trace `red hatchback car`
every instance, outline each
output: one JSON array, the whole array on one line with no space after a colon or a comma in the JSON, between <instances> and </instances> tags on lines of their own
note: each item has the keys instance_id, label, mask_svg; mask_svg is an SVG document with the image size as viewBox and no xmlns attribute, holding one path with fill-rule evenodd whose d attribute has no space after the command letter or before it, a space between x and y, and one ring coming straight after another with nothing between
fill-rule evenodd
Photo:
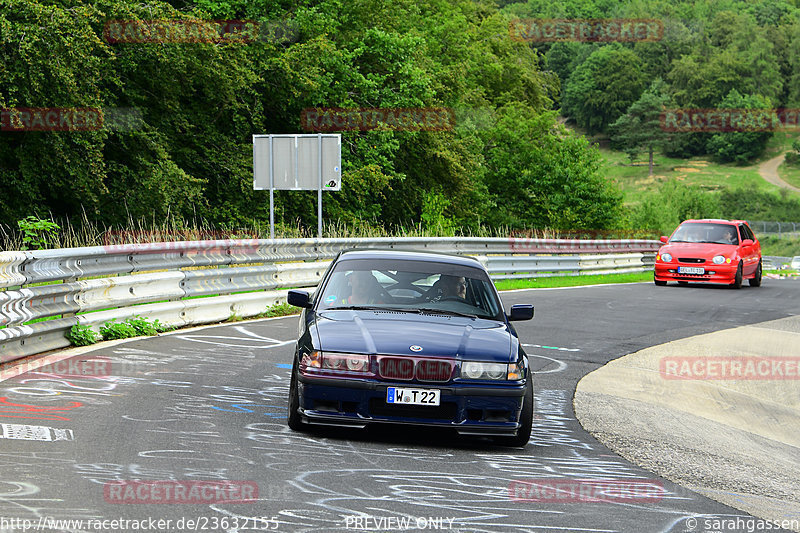
<instances>
[{"instance_id":1,"label":"red hatchback car","mask_svg":"<svg viewBox=\"0 0 800 533\"><path fill-rule=\"evenodd\" d=\"M669 238L662 236L661 241L665 243L656 256L654 275L654 283L659 286L666 285L668 281L676 281L682 285L692 282L727 284L734 288L740 288L744 279L748 280L751 287L761 286L762 274L761 251L759 242L746 222L741 220L702 219L684 221Z\"/></svg>"}]
</instances>

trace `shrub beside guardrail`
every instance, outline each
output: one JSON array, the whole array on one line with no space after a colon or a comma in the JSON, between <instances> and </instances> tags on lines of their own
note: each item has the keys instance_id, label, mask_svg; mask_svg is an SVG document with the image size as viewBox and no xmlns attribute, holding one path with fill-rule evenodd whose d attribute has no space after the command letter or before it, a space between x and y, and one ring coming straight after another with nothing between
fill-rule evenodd
<instances>
[{"instance_id":1,"label":"shrub beside guardrail","mask_svg":"<svg viewBox=\"0 0 800 533\"><path fill-rule=\"evenodd\" d=\"M496 279L651 270L660 242L647 240L584 240L504 238L414 238L238 240L232 240L116 245L53 250L0 252L0 363L68 346L65 334L75 324L89 325L96 330L107 321L139 315L176 327L224 321L233 315L245 317L258 315L271 305L284 301L288 287L315 287L331 259L341 250L351 248L374 248L436 251L476 256Z\"/></svg>"}]
</instances>

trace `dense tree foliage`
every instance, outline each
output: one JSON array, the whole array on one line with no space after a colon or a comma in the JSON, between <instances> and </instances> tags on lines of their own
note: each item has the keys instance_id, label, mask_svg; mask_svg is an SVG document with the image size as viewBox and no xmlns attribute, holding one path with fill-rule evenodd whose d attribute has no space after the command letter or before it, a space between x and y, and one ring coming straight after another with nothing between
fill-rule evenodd
<instances>
[{"instance_id":1,"label":"dense tree foliage","mask_svg":"<svg viewBox=\"0 0 800 533\"><path fill-rule=\"evenodd\" d=\"M341 192L325 193L326 219L383 226L418 224L468 230L482 224L517 227L610 228L623 221L620 193L604 181L597 150L558 123L558 111L590 132L608 133L617 120L627 121L629 147L661 147L670 154L712 153L721 160L744 161L760 153L765 135L690 133L649 140L631 137L643 105L648 110L645 131L653 125L653 106L716 107L733 105L737 94L746 105L800 106L800 9L792 0L652 0L621 3L611 0L154 0L144 3L121 0L0 0L0 111L28 108L96 108L134 118L130 124L87 131L0 131L0 223L11 226L28 215L71 217L85 213L89 221L123 225L127 220L171 214L229 227L268 218L267 193L252 190L252 134L302 132L301 111L311 107L447 107L454 111L457 123L451 131L400 131L391 128L343 132L343 186ZM650 42L604 43L581 42L533 43L514 38L508 26L515 18L652 18L663 22L664 38ZM210 42L157 42L116 43L103 32L111 20L250 20L259 23L257 38L243 40L232 34ZM312 193L280 191L276 197L278 221L315 226L316 208ZM656 96L647 90L658 77L664 80Z\"/></svg>"},{"instance_id":2,"label":"dense tree foliage","mask_svg":"<svg viewBox=\"0 0 800 533\"><path fill-rule=\"evenodd\" d=\"M745 163L763 152L772 133L763 131L743 131L739 132L718 133L713 135L707 145L708 151L716 157L719 161L728 162ZM721 103L720 108L731 109L759 109L768 108L768 102L762 97L756 95L748 96L741 95L734 89Z\"/></svg>"},{"instance_id":3,"label":"dense tree foliage","mask_svg":"<svg viewBox=\"0 0 800 533\"><path fill-rule=\"evenodd\" d=\"M508 31L509 18L491 2L442 0L377 2L373 0L310 0L292 3L220 1L134 3L120 0L49 2L33 0L2 0L0 15L0 108L75 107L136 110L139 122L132 128L61 132L3 132L0 136L0 221L8 224L31 213L70 216L85 211L90 219L109 224L170 213L229 226L267 217L266 194L252 190L252 133L301 133L300 112L308 107L450 107L457 115L453 131L398 131L387 128L371 131L343 132L343 191L325 194L325 217L346 222L366 221L382 226L415 223L439 209L439 216L467 228L491 221L521 228L554 220L550 213L565 212L580 225L608 224L612 217L597 215L597 201L570 200L563 184L588 189L612 214L619 206L619 194L608 187L595 187L601 180L596 151L565 130L556 131L556 117L551 111L560 89L557 77L541 70L539 55L526 43L513 40ZM262 32L256 41L227 40L183 43L113 43L103 33L108 20L183 20L238 19L259 21ZM277 213L285 223L314 223L317 209L311 193L278 192ZM532 123L543 139L503 134ZM515 196L515 208L504 207L503 187L527 192L528 197ZM524 152L517 168L496 167ZM557 158L559 152L570 154L569 162Z\"/></svg>"},{"instance_id":4,"label":"dense tree foliage","mask_svg":"<svg viewBox=\"0 0 800 533\"><path fill-rule=\"evenodd\" d=\"M631 146L639 143L621 139L621 127L626 124L629 133L636 120L629 116L614 129L611 124L626 112L653 80L661 78L665 81L664 93L675 108L731 108L730 94L738 94L751 103L767 108L800 106L800 6L792 0L763 0L755 2L740 0L652 0L624 3L601 0L528 0L506 4L503 10L521 18L639 18L658 20L663 26L663 38L632 43L578 42L532 43L545 58L545 66L557 74L562 83L562 113L590 133L610 133L617 144ZM733 132L719 133L693 132L654 138L654 143L663 148L668 155L682 157L711 153L720 160L743 162L761 154L764 148L763 135ZM750 137L754 140L753 150L741 149Z\"/></svg>"},{"instance_id":5,"label":"dense tree foliage","mask_svg":"<svg viewBox=\"0 0 800 533\"><path fill-rule=\"evenodd\" d=\"M661 116L670 105L670 98L666 91L666 85L659 77L651 85L628 109L626 113L611 125L609 130L617 148L623 149L629 156L632 161L641 150L647 150L649 157L649 174L653 175L653 160L654 152L657 148L662 147L669 138L669 133L662 128Z\"/></svg>"},{"instance_id":6,"label":"dense tree foliage","mask_svg":"<svg viewBox=\"0 0 800 533\"><path fill-rule=\"evenodd\" d=\"M563 110L566 115L574 118L579 126L586 128L590 133L605 131L608 126L621 116L632 103L636 101L646 86L646 78L642 68L642 62L633 51L626 49L615 43L601 47L595 51L571 73L566 83L563 96Z\"/></svg>"}]
</instances>

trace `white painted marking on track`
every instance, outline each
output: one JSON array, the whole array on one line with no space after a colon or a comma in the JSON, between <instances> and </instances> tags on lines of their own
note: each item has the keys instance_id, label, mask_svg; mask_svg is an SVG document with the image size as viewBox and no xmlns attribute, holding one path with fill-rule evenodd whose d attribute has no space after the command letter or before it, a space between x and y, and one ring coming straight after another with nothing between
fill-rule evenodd
<instances>
[{"instance_id":1,"label":"white painted marking on track","mask_svg":"<svg viewBox=\"0 0 800 533\"><path fill-rule=\"evenodd\" d=\"M580 351L580 349L574 348L554 347L550 346L546 346L535 344L523 344L524 347L532 347L539 348L556 350L573 352Z\"/></svg>"},{"instance_id":2,"label":"white painted marking on track","mask_svg":"<svg viewBox=\"0 0 800 533\"><path fill-rule=\"evenodd\" d=\"M58 441L62 440L69 441L74 440L74 435L72 430L68 429L62 429L46 426L0 423L0 439L19 440L54 441Z\"/></svg>"},{"instance_id":3,"label":"white painted marking on track","mask_svg":"<svg viewBox=\"0 0 800 533\"><path fill-rule=\"evenodd\" d=\"M177 338L188 341L215 345L227 347L242 348L272 348L282 346L296 342L296 340L282 341L264 338L255 338L215 335L176 335ZM260 344L250 341L265 341Z\"/></svg>"},{"instance_id":4,"label":"white painted marking on track","mask_svg":"<svg viewBox=\"0 0 800 533\"><path fill-rule=\"evenodd\" d=\"M276 339L271 338L262 336L256 333L249 330L242 326L235 326L234 329L245 335L261 340L265 340L281 345L292 342L294 342L294 340L287 341L283 341Z\"/></svg>"},{"instance_id":5,"label":"white painted marking on track","mask_svg":"<svg viewBox=\"0 0 800 533\"><path fill-rule=\"evenodd\" d=\"M560 372L566 369L568 365L564 362L553 358L541 355L533 354L526 354L530 357L535 357L548 360L554 362L559 366L557 368L549 370L543 370L533 371L534 374L555 373Z\"/></svg>"}]
</instances>

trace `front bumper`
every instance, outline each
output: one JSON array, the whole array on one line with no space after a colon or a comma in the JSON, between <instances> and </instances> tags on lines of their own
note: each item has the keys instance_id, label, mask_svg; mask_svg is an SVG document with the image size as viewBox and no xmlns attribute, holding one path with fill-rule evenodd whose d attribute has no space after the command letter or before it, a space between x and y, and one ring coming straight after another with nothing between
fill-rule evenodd
<instances>
[{"instance_id":1,"label":"front bumper","mask_svg":"<svg viewBox=\"0 0 800 533\"><path fill-rule=\"evenodd\" d=\"M656 261L654 269L654 279L657 281L679 281L730 284L734 282L738 265L733 263L720 265L710 264L686 264L673 262L667 263ZM706 274L692 274L678 273L678 267L701 267L705 269Z\"/></svg>"},{"instance_id":2,"label":"front bumper","mask_svg":"<svg viewBox=\"0 0 800 533\"><path fill-rule=\"evenodd\" d=\"M334 378L298 375L299 410L304 422L311 424L356 427L363 427L374 423L407 424L452 428L465 435L514 436L519 428L519 417L525 390L525 383L504 384L495 386L467 383L456 383L438 384L380 381L373 379ZM401 406L386 403L387 389L392 386L440 390L440 406Z\"/></svg>"}]
</instances>

